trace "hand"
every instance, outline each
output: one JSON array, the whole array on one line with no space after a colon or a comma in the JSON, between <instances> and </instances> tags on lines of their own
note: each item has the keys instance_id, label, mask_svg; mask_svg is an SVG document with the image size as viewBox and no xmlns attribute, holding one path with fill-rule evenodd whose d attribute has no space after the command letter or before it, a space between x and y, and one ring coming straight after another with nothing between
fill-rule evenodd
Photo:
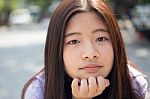
<instances>
[{"instance_id":1,"label":"hand","mask_svg":"<svg viewBox=\"0 0 150 99\"><path fill-rule=\"evenodd\" d=\"M90 77L87 79L81 79L81 80L77 78L74 78L71 85L72 89L73 98L74 97L79 99L90 98L100 95L106 87L108 87L110 83L109 84L109 80L102 78L104 77L99 76L97 77ZM79 84L80 82L80 86Z\"/></svg>"}]
</instances>

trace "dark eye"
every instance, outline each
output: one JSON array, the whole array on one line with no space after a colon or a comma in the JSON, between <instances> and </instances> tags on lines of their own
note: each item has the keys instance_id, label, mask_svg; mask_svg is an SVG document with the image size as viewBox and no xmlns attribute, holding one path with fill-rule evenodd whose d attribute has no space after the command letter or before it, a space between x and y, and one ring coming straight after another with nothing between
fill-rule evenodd
<instances>
[{"instance_id":1,"label":"dark eye","mask_svg":"<svg viewBox=\"0 0 150 99\"><path fill-rule=\"evenodd\" d=\"M70 40L72 41L68 42L68 44L72 44L71 45L80 43L80 41L76 40Z\"/></svg>"},{"instance_id":2,"label":"dark eye","mask_svg":"<svg viewBox=\"0 0 150 99\"><path fill-rule=\"evenodd\" d=\"M95 40L98 42L103 42L108 39L105 37L100 37Z\"/></svg>"}]
</instances>

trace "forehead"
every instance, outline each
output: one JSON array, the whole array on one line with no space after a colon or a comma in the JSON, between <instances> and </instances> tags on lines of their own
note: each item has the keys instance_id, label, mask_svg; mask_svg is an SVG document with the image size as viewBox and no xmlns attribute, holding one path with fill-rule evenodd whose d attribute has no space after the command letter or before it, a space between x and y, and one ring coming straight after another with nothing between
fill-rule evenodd
<instances>
[{"instance_id":1,"label":"forehead","mask_svg":"<svg viewBox=\"0 0 150 99\"><path fill-rule=\"evenodd\" d=\"M73 20L77 21L78 21L78 20L82 22L82 20L86 19L84 18L92 20L98 20L96 21L101 20L102 21L103 20L101 16L95 11L88 11L86 12L76 12L75 14L71 15L71 16L68 21L67 23L71 22L69 21L75 21Z\"/></svg>"},{"instance_id":2,"label":"forehead","mask_svg":"<svg viewBox=\"0 0 150 99\"><path fill-rule=\"evenodd\" d=\"M79 12L81 13L77 13L72 16L67 23L66 27L65 31L66 29L66 33L69 29L69 31L72 31L84 28L84 26L87 30L90 29L98 29L99 28L106 29L106 26L104 20L94 12Z\"/></svg>"}]
</instances>

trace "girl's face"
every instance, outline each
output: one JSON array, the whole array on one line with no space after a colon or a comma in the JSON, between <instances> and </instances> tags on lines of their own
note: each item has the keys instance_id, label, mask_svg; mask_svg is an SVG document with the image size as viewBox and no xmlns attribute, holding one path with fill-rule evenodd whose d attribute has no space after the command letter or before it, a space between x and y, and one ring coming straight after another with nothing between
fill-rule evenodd
<instances>
[{"instance_id":1,"label":"girl's face","mask_svg":"<svg viewBox=\"0 0 150 99\"><path fill-rule=\"evenodd\" d=\"M66 27L65 36L65 40L63 54L63 58L65 66L65 70L70 77L73 78L87 78L90 76L100 76L107 77L110 72L113 65L114 57L113 49L111 39L110 37L107 29L104 22L93 12L83 12L75 15L70 19Z\"/></svg>"}]
</instances>

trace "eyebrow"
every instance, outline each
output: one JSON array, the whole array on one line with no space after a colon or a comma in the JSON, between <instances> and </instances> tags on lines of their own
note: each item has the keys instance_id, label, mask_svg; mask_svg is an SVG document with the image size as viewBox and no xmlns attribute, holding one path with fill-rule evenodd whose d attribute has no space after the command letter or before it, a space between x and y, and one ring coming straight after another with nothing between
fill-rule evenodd
<instances>
[{"instance_id":1,"label":"eyebrow","mask_svg":"<svg viewBox=\"0 0 150 99\"><path fill-rule=\"evenodd\" d=\"M101 32L108 32L108 30L103 28L99 29L97 29L92 32L95 33L100 31Z\"/></svg>"},{"instance_id":2,"label":"eyebrow","mask_svg":"<svg viewBox=\"0 0 150 99\"><path fill-rule=\"evenodd\" d=\"M77 32L71 32L73 33L69 33L66 35L64 36L67 37L73 35L81 35L81 33Z\"/></svg>"},{"instance_id":3,"label":"eyebrow","mask_svg":"<svg viewBox=\"0 0 150 99\"><path fill-rule=\"evenodd\" d=\"M81 35L81 33L79 32L71 32L73 33L69 33L64 36L67 37L73 35ZM94 33L101 31L99 32L109 32L107 31L109 30L105 29L101 28L103 29L97 29L91 32Z\"/></svg>"}]
</instances>

